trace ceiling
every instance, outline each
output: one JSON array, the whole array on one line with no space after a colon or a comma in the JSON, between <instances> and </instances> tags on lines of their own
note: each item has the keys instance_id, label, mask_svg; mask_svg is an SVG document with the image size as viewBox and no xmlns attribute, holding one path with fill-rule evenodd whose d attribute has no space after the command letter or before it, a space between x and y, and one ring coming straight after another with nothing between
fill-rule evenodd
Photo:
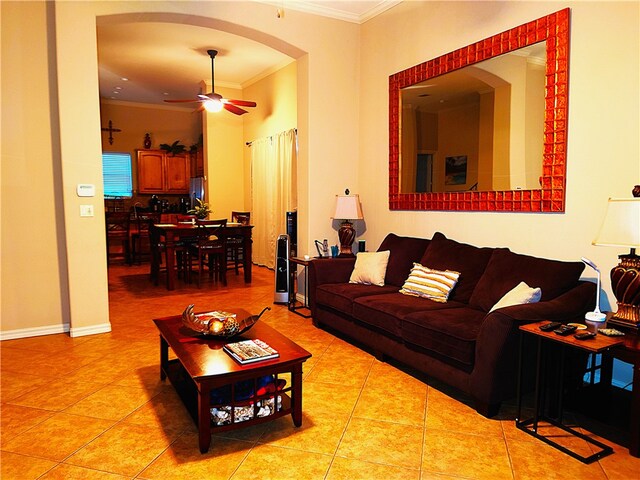
<instances>
[{"instance_id":1,"label":"ceiling","mask_svg":"<svg viewBox=\"0 0 640 480\"><path fill-rule=\"evenodd\" d=\"M164 99L192 99L200 92L202 80L211 83L211 62L207 49L215 49L219 52L215 60L215 88L227 87L240 89L281 68L295 59L253 40L225 32L197 26L156 22L141 22L99 25L97 29L100 95L103 99L166 105ZM352 22L361 23L400 2L393 0L355 1L297 1L263 2L274 6L274 15L286 15L286 10L297 10Z\"/></svg>"}]
</instances>

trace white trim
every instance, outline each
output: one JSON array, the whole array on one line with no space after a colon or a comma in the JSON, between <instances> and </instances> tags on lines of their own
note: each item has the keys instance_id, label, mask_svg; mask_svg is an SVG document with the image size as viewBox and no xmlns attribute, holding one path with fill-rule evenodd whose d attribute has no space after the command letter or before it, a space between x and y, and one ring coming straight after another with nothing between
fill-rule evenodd
<instances>
[{"instance_id":1,"label":"white trim","mask_svg":"<svg viewBox=\"0 0 640 480\"><path fill-rule=\"evenodd\" d=\"M106 333L111 332L111 323L103 323L103 324L88 326L89 327L70 328L70 335L72 338L96 334Z\"/></svg>"},{"instance_id":2,"label":"white trim","mask_svg":"<svg viewBox=\"0 0 640 480\"><path fill-rule=\"evenodd\" d=\"M344 8L336 8L320 4L323 2L312 2L300 0L282 0L278 2L271 0L258 0L259 2L271 5L284 10L286 17L286 10L289 9L345 21L353 23L361 24L374 17L395 6L401 2L401 0L379 0L377 4L363 12L361 8L354 9L352 4L357 2L345 2ZM332 3L337 5L337 1ZM374 3L369 1L368 4Z\"/></svg>"},{"instance_id":3,"label":"white trim","mask_svg":"<svg viewBox=\"0 0 640 480\"><path fill-rule=\"evenodd\" d=\"M261 80L287 66L292 63L296 61L295 59L291 58L279 64L271 67L248 80L241 85L241 89L246 88Z\"/></svg>"},{"instance_id":4,"label":"white trim","mask_svg":"<svg viewBox=\"0 0 640 480\"><path fill-rule=\"evenodd\" d=\"M177 111L193 111L195 107L191 106L192 107L181 106L173 104L161 103L145 103L128 101L120 100L113 100L104 98L100 98L100 104L114 105L151 109L172 110Z\"/></svg>"},{"instance_id":5,"label":"white trim","mask_svg":"<svg viewBox=\"0 0 640 480\"><path fill-rule=\"evenodd\" d=\"M31 337L55 334L65 333L69 332L70 328L68 323L63 324L52 325L40 327L34 327L4 331L0 331L0 341Z\"/></svg>"}]
</instances>

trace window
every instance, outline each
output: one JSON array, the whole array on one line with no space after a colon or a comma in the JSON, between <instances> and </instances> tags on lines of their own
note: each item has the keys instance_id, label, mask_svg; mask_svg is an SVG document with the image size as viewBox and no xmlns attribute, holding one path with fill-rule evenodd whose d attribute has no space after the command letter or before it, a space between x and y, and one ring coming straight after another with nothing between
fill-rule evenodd
<instances>
[{"instance_id":1,"label":"window","mask_svg":"<svg viewBox=\"0 0 640 480\"><path fill-rule=\"evenodd\" d=\"M130 153L102 152L104 197L132 197L132 182L131 157Z\"/></svg>"}]
</instances>

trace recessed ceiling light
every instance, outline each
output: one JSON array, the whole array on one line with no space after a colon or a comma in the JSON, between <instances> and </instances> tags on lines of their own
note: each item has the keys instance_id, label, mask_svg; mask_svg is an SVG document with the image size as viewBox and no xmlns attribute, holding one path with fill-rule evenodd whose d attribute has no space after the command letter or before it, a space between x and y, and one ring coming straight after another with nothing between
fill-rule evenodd
<instances>
[{"instance_id":1,"label":"recessed ceiling light","mask_svg":"<svg viewBox=\"0 0 640 480\"><path fill-rule=\"evenodd\" d=\"M116 86L115 88L116 90L120 90L123 88L120 86Z\"/></svg>"},{"instance_id":2,"label":"recessed ceiling light","mask_svg":"<svg viewBox=\"0 0 640 480\"><path fill-rule=\"evenodd\" d=\"M121 80L124 81L128 81L129 79L125 77L122 77Z\"/></svg>"},{"instance_id":3,"label":"recessed ceiling light","mask_svg":"<svg viewBox=\"0 0 640 480\"><path fill-rule=\"evenodd\" d=\"M169 92L163 92L163 95L168 96L169 94Z\"/></svg>"},{"instance_id":4,"label":"recessed ceiling light","mask_svg":"<svg viewBox=\"0 0 640 480\"><path fill-rule=\"evenodd\" d=\"M116 90L115 91L114 89L113 94L119 94L120 92Z\"/></svg>"}]
</instances>

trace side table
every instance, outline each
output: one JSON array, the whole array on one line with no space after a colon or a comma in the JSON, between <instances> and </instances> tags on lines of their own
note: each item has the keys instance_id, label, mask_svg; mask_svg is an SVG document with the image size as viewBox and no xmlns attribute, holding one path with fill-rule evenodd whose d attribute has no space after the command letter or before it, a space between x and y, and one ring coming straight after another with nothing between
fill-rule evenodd
<instances>
[{"instance_id":1,"label":"side table","mask_svg":"<svg viewBox=\"0 0 640 480\"><path fill-rule=\"evenodd\" d=\"M595 440L562 423L562 394L558 400L558 419L552 419L545 415L542 399L544 395L546 387L544 379L544 370L540 367L545 361L546 350L543 344L547 342L553 342L563 346L558 367L560 383L559 392L563 390L563 372L566 347L581 349L591 354L600 353L614 354L619 346L625 344L625 337L608 337L601 335L589 340L576 340L573 335L563 336L558 335L553 332L544 332L539 329L539 326L549 322L543 321L520 326L520 340L517 396L518 400L516 424L517 428L541 440L559 450L585 463L590 463L614 452L611 447ZM534 409L533 418L521 420L522 408L522 396L523 348L525 335L533 335L536 340L536 357ZM584 440L600 449L588 457L584 457L556 442L551 438L538 433L538 421L545 421L567 432ZM634 450L634 438L630 438L630 455L638 456L638 452ZM631 412L631 437L634 433L633 419L637 412ZM633 396L637 397L639 392L635 391Z\"/></svg>"},{"instance_id":2,"label":"side table","mask_svg":"<svg viewBox=\"0 0 640 480\"><path fill-rule=\"evenodd\" d=\"M290 311L305 318L310 318L311 314L307 299L308 291L308 273L307 268L311 262L311 258L307 260L299 257L289 257L290 269L290 287L288 307L289 311ZM303 267L304 273L305 296L303 302L299 302L296 297L297 293L296 283L297 277L297 267L299 266ZM299 310L305 310L309 313L303 313Z\"/></svg>"}]
</instances>

